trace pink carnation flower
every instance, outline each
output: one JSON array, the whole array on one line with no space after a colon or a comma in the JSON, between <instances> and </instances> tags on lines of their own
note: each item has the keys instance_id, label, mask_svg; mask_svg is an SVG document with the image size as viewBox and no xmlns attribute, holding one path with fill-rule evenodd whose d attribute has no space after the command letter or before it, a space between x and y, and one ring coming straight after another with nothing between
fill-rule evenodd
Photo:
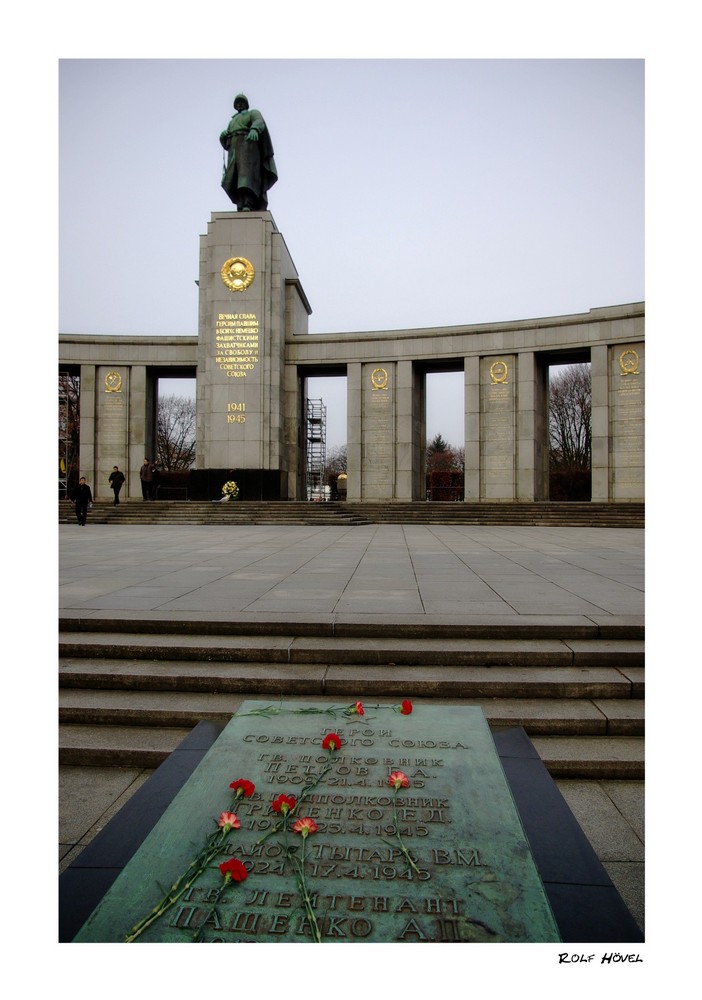
<instances>
[{"instance_id":1,"label":"pink carnation flower","mask_svg":"<svg viewBox=\"0 0 702 1000\"><path fill-rule=\"evenodd\" d=\"M221 813L217 824L226 831L227 831L233 828L237 829L241 826L240 822L235 814L227 811Z\"/></svg>"},{"instance_id":2,"label":"pink carnation flower","mask_svg":"<svg viewBox=\"0 0 702 1000\"><path fill-rule=\"evenodd\" d=\"M293 831L301 834L304 840L309 834L318 832L318 827L314 820L310 817L304 817L297 820L292 827Z\"/></svg>"},{"instance_id":3,"label":"pink carnation flower","mask_svg":"<svg viewBox=\"0 0 702 1000\"><path fill-rule=\"evenodd\" d=\"M390 786L395 788L397 790L402 787L408 787L410 783L408 778L402 771L394 771L389 776L388 782Z\"/></svg>"}]
</instances>

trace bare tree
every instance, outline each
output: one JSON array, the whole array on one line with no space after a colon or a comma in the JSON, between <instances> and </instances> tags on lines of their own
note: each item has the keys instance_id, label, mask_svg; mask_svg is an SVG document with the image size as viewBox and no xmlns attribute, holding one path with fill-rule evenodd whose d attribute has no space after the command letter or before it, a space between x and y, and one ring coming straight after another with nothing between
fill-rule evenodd
<instances>
[{"instance_id":1,"label":"bare tree","mask_svg":"<svg viewBox=\"0 0 702 1000\"><path fill-rule=\"evenodd\" d=\"M78 482L79 468L80 412L80 376L61 370L59 378L59 485L60 493L67 495Z\"/></svg>"},{"instance_id":2,"label":"bare tree","mask_svg":"<svg viewBox=\"0 0 702 1000\"><path fill-rule=\"evenodd\" d=\"M324 485L330 487L332 499L338 499L339 491L338 485L340 476L347 473L347 447L345 443L344 445L335 446L327 450L324 471Z\"/></svg>"},{"instance_id":3,"label":"bare tree","mask_svg":"<svg viewBox=\"0 0 702 1000\"><path fill-rule=\"evenodd\" d=\"M589 472L591 464L591 372L589 364L576 364L565 367L553 376L549 384L549 413L550 463L551 469L564 472Z\"/></svg>"},{"instance_id":4,"label":"bare tree","mask_svg":"<svg viewBox=\"0 0 702 1000\"><path fill-rule=\"evenodd\" d=\"M342 473L347 473L347 445L342 445L333 447L327 450L325 469L325 481L328 481L330 476L334 476Z\"/></svg>"},{"instance_id":5,"label":"bare tree","mask_svg":"<svg viewBox=\"0 0 702 1000\"><path fill-rule=\"evenodd\" d=\"M172 394L159 397L157 412L157 463L163 471L181 471L189 469L195 461L195 442L196 408L193 398Z\"/></svg>"}]
</instances>

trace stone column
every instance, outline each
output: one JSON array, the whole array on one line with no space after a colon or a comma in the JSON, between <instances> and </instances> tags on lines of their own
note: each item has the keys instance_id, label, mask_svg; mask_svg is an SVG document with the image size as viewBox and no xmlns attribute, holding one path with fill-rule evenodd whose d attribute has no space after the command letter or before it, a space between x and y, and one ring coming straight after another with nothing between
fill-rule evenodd
<instances>
[{"instance_id":1,"label":"stone column","mask_svg":"<svg viewBox=\"0 0 702 1000\"><path fill-rule=\"evenodd\" d=\"M426 501L426 387L425 374L416 366L412 363L412 452L411 456L412 468L412 488L411 499L418 501Z\"/></svg>"},{"instance_id":2,"label":"stone column","mask_svg":"<svg viewBox=\"0 0 702 1000\"><path fill-rule=\"evenodd\" d=\"M480 486L481 480L480 411L481 399L480 376L480 359L476 356L466 356L464 360L464 391L465 425L464 431L465 445L464 501L479 501L481 494Z\"/></svg>"},{"instance_id":3,"label":"stone column","mask_svg":"<svg viewBox=\"0 0 702 1000\"><path fill-rule=\"evenodd\" d=\"M516 448L515 425L516 387L517 376L514 355L501 355L480 358L481 378L480 448L481 456L481 500L506 501L515 499L515 466Z\"/></svg>"},{"instance_id":4,"label":"stone column","mask_svg":"<svg viewBox=\"0 0 702 1000\"><path fill-rule=\"evenodd\" d=\"M395 445L396 437L395 396L397 389L397 373L395 364L387 362L383 364L367 363L362 365L361 397L362 401L362 429L361 433L362 455L362 470L361 499L366 500L390 500L396 497L395 470Z\"/></svg>"},{"instance_id":5,"label":"stone column","mask_svg":"<svg viewBox=\"0 0 702 1000\"><path fill-rule=\"evenodd\" d=\"M548 495L549 471L548 433L546 395L547 370L538 364L535 352L522 352L517 357L518 384L517 389L517 484L516 499L523 502L546 499Z\"/></svg>"},{"instance_id":6,"label":"stone column","mask_svg":"<svg viewBox=\"0 0 702 1000\"><path fill-rule=\"evenodd\" d=\"M591 496L592 502L608 502L610 498L610 484L609 413L609 348L605 345L592 347L590 352L591 368Z\"/></svg>"},{"instance_id":7,"label":"stone column","mask_svg":"<svg viewBox=\"0 0 702 1000\"><path fill-rule=\"evenodd\" d=\"M615 501L643 501L645 493L644 391L645 351L643 343L636 342L629 344L620 344L610 348L610 424L611 446L611 498Z\"/></svg>"},{"instance_id":8,"label":"stone column","mask_svg":"<svg viewBox=\"0 0 702 1000\"><path fill-rule=\"evenodd\" d=\"M395 439L395 482L394 495L397 499L406 500L419 499L415 495L415 486L413 472L414 462L415 422L415 390L414 367L411 360L396 362L395 415L396 434Z\"/></svg>"},{"instance_id":9,"label":"stone column","mask_svg":"<svg viewBox=\"0 0 702 1000\"><path fill-rule=\"evenodd\" d=\"M80 427L79 464L78 477L85 477L92 491L95 485L95 433L96 429L95 408L95 397L96 369L94 365L84 364L80 366Z\"/></svg>"},{"instance_id":10,"label":"stone column","mask_svg":"<svg viewBox=\"0 0 702 1000\"><path fill-rule=\"evenodd\" d=\"M295 365L286 365L283 372L284 414L284 442L283 467L286 471L284 475L284 494L289 500L304 496L305 484L305 444L303 440L302 393L302 380Z\"/></svg>"},{"instance_id":11,"label":"stone column","mask_svg":"<svg viewBox=\"0 0 702 1000\"><path fill-rule=\"evenodd\" d=\"M128 430L130 369L126 366L100 366L96 371L96 468L93 495L100 498L114 497L107 481L114 465L118 465L128 481ZM123 488L122 497L130 495L128 488Z\"/></svg>"},{"instance_id":12,"label":"stone column","mask_svg":"<svg viewBox=\"0 0 702 1000\"><path fill-rule=\"evenodd\" d=\"M139 472L145 457L155 460L155 456L151 454L151 429L152 419L149 413L150 394L148 390L146 368L142 365L135 365L130 368L129 385L128 446L129 446L128 471L125 469L127 495L133 498L141 498L142 494Z\"/></svg>"},{"instance_id":13,"label":"stone column","mask_svg":"<svg viewBox=\"0 0 702 1000\"><path fill-rule=\"evenodd\" d=\"M362 497L362 463L363 459L362 440L362 365L358 363L349 363L347 368L347 500L359 501Z\"/></svg>"}]
</instances>

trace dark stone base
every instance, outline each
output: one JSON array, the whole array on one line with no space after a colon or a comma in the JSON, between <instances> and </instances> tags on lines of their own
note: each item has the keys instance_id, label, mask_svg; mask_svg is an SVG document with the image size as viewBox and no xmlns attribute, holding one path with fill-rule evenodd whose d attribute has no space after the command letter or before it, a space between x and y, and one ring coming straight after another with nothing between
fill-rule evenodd
<instances>
[{"instance_id":1,"label":"dark stone base","mask_svg":"<svg viewBox=\"0 0 702 1000\"><path fill-rule=\"evenodd\" d=\"M229 480L234 480L238 485L240 491L238 501L268 501L281 500L283 493L282 489L283 475L280 470L246 469L206 469L202 470L190 470L188 481L188 501L213 501L222 499L222 486Z\"/></svg>"}]
</instances>

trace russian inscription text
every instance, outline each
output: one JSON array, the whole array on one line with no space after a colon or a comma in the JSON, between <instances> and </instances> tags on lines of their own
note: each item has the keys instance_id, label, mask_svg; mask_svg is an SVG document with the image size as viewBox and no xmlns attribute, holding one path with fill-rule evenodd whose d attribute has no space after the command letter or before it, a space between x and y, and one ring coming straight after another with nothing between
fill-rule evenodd
<instances>
[{"instance_id":1,"label":"russian inscription text","mask_svg":"<svg viewBox=\"0 0 702 1000\"><path fill-rule=\"evenodd\" d=\"M236 808L240 824L226 848L244 864L248 880L221 898L216 862L169 910L168 916L146 931L143 941L380 941L413 942L558 940L557 931L481 710L429 705L407 719L392 713L388 723L387 705L340 717L333 732L306 713L320 710L293 706L269 716L255 703L245 703L162 821L115 884L113 908L98 909L78 940L111 940L104 929L114 921L116 900L130 913L136 905L153 906L156 860L170 857L162 838L182 855L172 865L184 867L183 842L193 842L179 827L200 810L222 808L215 792L228 784L226 770L233 758L255 779L256 791ZM307 843L293 831L301 827L312 833ZM290 807L289 819L275 807L282 800ZM158 879L166 885L169 873Z\"/></svg>"}]
</instances>

